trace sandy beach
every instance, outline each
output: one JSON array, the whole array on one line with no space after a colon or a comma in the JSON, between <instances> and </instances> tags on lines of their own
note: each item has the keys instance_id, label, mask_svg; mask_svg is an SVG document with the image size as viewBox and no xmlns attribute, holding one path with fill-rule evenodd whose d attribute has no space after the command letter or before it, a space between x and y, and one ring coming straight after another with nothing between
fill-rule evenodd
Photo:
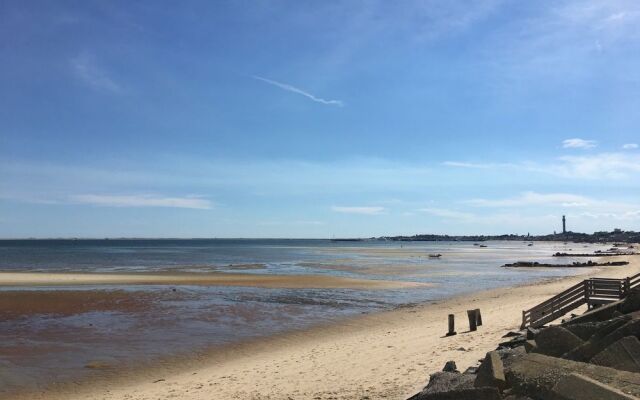
<instances>
[{"instance_id":1,"label":"sandy beach","mask_svg":"<svg viewBox=\"0 0 640 400\"><path fill-rule=\"evenodd\" d=\"M429 286L425 283L406 282L366 279L358 279L325 275L270 275L231 273L163 273L74 273L0 272L0 286L23 287L43 286L114 285L192 285L215 286L237 286L271 288L284 288L361 289L387 289Z\"/></svg>"},{"instance_id":2,"label":"sandy beach","mask_svg":"<svg viewBox=\"0 0 640 400\"><path fill-rule=\"evenodd\" d=\"M212 350L185 360L171 360L133 371L125 377L120 373L98 374L89 384L80 382L58 386L44 392L32 393L14 398L51 400L66 399L189 399L193 400L228 399L404 399L422 387L428 379L428 374L441 368L447 360L454 360L461 369L472 365L488 351L494 349L506 331L519 329L522 310L532 306L588 276L623 277L640 272L640 256L615 258L630 260L629 266L585 270L581 275L517 287L496 289L460 296L434 303L347 319L331 324ZM481 308L484 324L477 332L466 332L466 309ZM456 315L458 336L446 337L446 317L450 312Z\"/></svg>"}]
</instances>

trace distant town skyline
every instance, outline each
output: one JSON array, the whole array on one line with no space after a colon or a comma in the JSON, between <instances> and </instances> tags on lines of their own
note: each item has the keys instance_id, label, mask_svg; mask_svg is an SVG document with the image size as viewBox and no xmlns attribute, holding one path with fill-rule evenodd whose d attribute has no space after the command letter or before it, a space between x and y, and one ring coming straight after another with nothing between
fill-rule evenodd
<instances>
[{"instance_id":1,"label":"distant town skyline","mask_svg":"<svg viewBox=\"0 0 640 400\"><path fill-rule=\"evenodd\" d=\"M562 230L561 217L566 214L569 230L585 233L615 228L640 231L640 3L628 0L523 2L482 0L474 2L451 1L217 2L190 1L163 5L150 1L76 2L4 1L0 8L0 237L280 237L303 238L360 237L423 234L546 234Z\"/></svg>"}]
</instances>

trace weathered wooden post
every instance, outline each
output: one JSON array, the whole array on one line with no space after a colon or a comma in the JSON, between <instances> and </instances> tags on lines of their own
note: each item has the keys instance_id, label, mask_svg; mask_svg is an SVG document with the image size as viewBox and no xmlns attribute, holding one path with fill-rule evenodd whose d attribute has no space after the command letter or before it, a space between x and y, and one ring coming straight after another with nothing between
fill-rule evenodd
<instances>
[{"instance_id":1,"label":"weathered wooden post","mask_svg":"<svg viewBox=\"0 0 640 400\"><path fill-rule=\"evenodd\" d=\"M630 290L630 277L626 277L624 283L624 292L622 297L626 297Z\"/></svg>"},{"instance_id":2,"label":"weathered wooden post","mask_svg":"<svg viewBox=\"0 0 640 400\"><path fill-rule=\"evenodd\" d=\"M477 323L476 314L475 310L467 310L467 312L469 323L469 330L472 331L476 331L477 329Z\"/></svg>"},{"instance_id":3,"label":"weathered wooden post","mask_svg":"<svg viewBox=\"0 0 640 400\"><path fill-rule=\"evenodd\" d=\"M477 326L482 326L482 319L480 309L475 309L476 317L476 322Z\"/></svg>"},{"instance_id":4,"label":"weathered wooden post","mask_svg":"<svg viewBox=\"0 0 640 400\"><path fill-rule=\"evenodd\" d=\"M454 314L449 314L448 317L448 334L447 332L446 336L452 336L457 334L455 330L455 327Z\"/></svg>"},{"instance_id":5,"label":"weathered wooden post","mask_svg":"<svg viewBox=\"0 0 640 400\"><path fill-rule=\"evenodd\" d=\"M584 280L584 288L583 288L585 300L586 301L588 310L589 310L592 308L589 300L590 294L590 280L588 279L586 280Z\"/></svg>"}]
</instances>

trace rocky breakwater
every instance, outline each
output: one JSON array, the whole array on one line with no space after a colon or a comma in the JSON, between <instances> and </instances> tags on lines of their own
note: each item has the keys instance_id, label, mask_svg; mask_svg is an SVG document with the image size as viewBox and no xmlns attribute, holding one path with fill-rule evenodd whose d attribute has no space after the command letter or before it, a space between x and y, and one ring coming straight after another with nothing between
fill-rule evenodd
<instances>
[{"instance_id":1,"label":"rocky breakwater","mask_svg":"<svg viewBox=\"0 0 640 400\"><path fill-rule=\"evenodd\" d=\"M623 300L608 304L567 320L563 320L561 324L536 329L530 327L520 332L509 332L506 336L510 339L499 344L496 350L489 352L477 367L471 367L462 373L457 371L453 362L448 362L445 371L432 374L426 387L409 400L615 400L640 399L640 290L635 289Z\"/></svg>"}]
</instances>

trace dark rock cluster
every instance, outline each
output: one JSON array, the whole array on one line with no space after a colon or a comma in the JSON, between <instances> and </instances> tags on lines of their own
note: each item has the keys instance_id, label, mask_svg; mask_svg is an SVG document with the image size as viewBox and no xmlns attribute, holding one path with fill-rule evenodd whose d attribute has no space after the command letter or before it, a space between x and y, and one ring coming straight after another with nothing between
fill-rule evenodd
<instances>
[{"instance_id":1,"label":"dark rock cluster","mask_svg":"<svg viewBox=\"0 0 640 400\"><path fill-rule=\"evenodd\" d=\"M408 400L623 400L640 398L640 289L634 289L622 300L597 308L553 326L534 328L530 327L519 332L511 332L504 336L509 339L487 354L478 367L472 367L462 373L458 372L453 361L447 363L447 372L438 372L431 375L427 386Z\"/></svg>"},{"instance_id":2,"label":"dark rock cluster","mask_svg":"<svg viewBox=\"0 0 640 400\"><path fill-rule=\"evenodd\" d=\"M628 261L619 261L605 262L599 263L590 260L586 262L575 262L568 264L560 264L544 263L524 261L518 261L514 263L508 263L501 266L504 268L576 268L585 267L608 266L622 266L630 264Z\"/></svg>"}]
</instances>

